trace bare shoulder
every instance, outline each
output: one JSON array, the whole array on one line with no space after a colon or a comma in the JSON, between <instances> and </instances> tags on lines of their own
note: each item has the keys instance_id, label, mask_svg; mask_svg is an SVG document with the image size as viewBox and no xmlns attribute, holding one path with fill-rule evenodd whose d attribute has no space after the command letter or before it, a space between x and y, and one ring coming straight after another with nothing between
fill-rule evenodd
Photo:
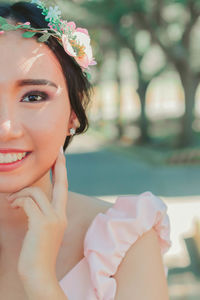
<instances>
[{"instance_id":1,"label":"bare shoulder","mask_svg":"<svg viewBox=\"0 0 200 300\"><path fill-rule=\"evenodd\" d=\"M84 239L88 229L94 219L98 213L103 213L107 211L112 205L112 203L107 202L95 197L92 197L68 191L68 200L66 209L66 213L68 220L68 225L65 232L62 243L57 262L57 278L60 280L71 270L79 263L84 256Z\"/></svg>"},{"instance_id":2,"label":"bare shoulder","mask_svg":"<svg viewBox=\"0 0 200 300\"><path fill-rule=\"evenodd\" d=\"M80 220L84 221L89 224L90 224L95 217L98 213L104 213L114 204L93 196L89 196L69 191L68 194L68 209L67 207L68 212L67 212L69 217L76 218Z\"/></svg>"},{"instance_id":3,"label":"bare shoulder","mask_svg":"<svg viewBox=\"0 0 200 300\"><path fill-rule=\"evenodd\" d=\"M152 228L142 235L130 248L123 259L118 269L117 273L113 276L116 280L117 284L117 289L116 296L115 300L122 299L132 299L132 295L135 294L135 299L164 300L169 300L168 290L166 278L164 271L164 267L158 237L156 231Z\"/></svg>"}]
</instances>

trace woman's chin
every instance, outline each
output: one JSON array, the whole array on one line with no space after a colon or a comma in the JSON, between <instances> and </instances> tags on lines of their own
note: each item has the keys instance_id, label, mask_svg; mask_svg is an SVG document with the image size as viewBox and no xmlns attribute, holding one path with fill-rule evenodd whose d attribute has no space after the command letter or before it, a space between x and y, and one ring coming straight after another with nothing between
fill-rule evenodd
<instances>
[{"instance_id":1,"label":"woman's chin","mask_svg":"<svg viewBox=\"0 0 200 300\"><path fill-rule=\"evenodd\" d=\"M1 186L0 184L0 198L1 196L1 195L6 194L10 194L15 193L21 190L22 189L24 188L22 187L13 187L12 189L10 186L8 190L8 188L6 189L2 187Z\"/></svg>"}]
</instances>

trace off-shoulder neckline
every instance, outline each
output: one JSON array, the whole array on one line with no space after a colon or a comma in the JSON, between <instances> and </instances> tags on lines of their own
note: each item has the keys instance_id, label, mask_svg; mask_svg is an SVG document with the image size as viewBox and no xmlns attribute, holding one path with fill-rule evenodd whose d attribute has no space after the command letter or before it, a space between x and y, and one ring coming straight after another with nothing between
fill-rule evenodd
<instances>
[{"instance_id":1,"label":"off-shoulder neckline","mask_svg":"<svg viewBox=\"0 0 200 300\"><path fill-rule=\"evenodd\" d=\"M70 273L83 261L85 257L84 257L79 261L78 262L73 268L72 266L72 269L65 274L63 278L59 280L59 283L65 279L65 277L69 276Z\"/></svg>"},{"instance_id":2,"label":"off-shoulder neckline","mask_svg":"<svg viewBox=\"0 0 200 300\"><path fill-rule=\"evenodd\" d=\"M118 195L113 203L110 204L113 204L109 206L107 210L103 212L99 212L92 220L85 234L84 239L85 239L87 233L92 225L92 224L95 220L100 214L106 215L109 209L112 208L113 208L114 204L115 205L119 198L124 197L128 197L131 195ZM72 269L65 274L62 279L59 280L59 283L65 279L65 277L67 277L70 273L71 275L72 270L73 272L74 270L85 258L85 256L80 260L79 260L77 264L73 267L72 268Z\"/></svg>"},{"instance_id":3,"label":"off-shoulder neckline","mask_svg":"<svg viewBox=\"0 0 200 300\"><path fill-rule=\"evenodd\" d=\"M169 234L169 218L166 214L167 208L166 204L158 197L147 191L141 194L137 195L121 195L117 197L114 202L107 209L102 212L97 213L90 223L86 231L84 238L84 257L68 272L63 277L59 282L63 281L70 274L82 263L84 259L87 259L90 267L93 262L89 257L92 251L96 253L96 242L94 246L94 239L90 239L90 234L99 232L101 238L104 238L104 232L100 227L102 226L102 222L111 220L113 217L122 220L127 217L129 221L133 219L132 223L137 225L139 219L143 225L138 229L138 226L136 226L136 231L138 230L138 236L147 229L151 228L151 225L156 226L158 222L163 222L163 226L162 231L159 224L157 231L160 235L160 241L162 249L162 254L165 253L170 245ZM151 214L149 214L149 209L152 205ZM145 227L143 223L145 217ZM95 223L96 218L98 222ZM104 256L108 254L105 252ZM122 209L123 213L120 213ZM129 199L131 200L129 204ZM105 216L107 217L105 220Z\"/></svg>"},{"instance_id":4,"label":"off-shoulder neckline","mask_svg":"<svg viewBox=\"0 0 200 300\"><path fill-rule=\"evenodd\" d=\"M99 212L92 220L85 234L84 238L85 240L86 235L90 228L92 224L98 216L99 214L103 214L106 215L106 214L110 208L112 208L115 203L119 197L116 197L116 199L114 203L112 203L112 204L110 207L109 206L107 210L103 212ZM67 277L80 263L85 259L85 255L81 260L78 261L74 267L72 267L72 269L65 274L62 279L59 280L59 283L65 279L65 277Z\"/></svg>"}]
</instances>

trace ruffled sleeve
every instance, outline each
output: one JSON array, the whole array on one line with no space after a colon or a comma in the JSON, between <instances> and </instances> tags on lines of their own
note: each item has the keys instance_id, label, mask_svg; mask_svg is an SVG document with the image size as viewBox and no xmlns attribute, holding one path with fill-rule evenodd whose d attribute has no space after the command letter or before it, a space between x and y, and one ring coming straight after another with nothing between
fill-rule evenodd
<instances>
[{"instance_id":1,"label":"ruffled sleeve","mask_svg":"<svg viewBox=\"0 0 200 300\"><path fill-rule=\"evenodd\" d=\"M168 250L171 244L170 237L170 227L169 218L167 214L167 206L161 199L155 196L150 192L146 192L137 196L122 196L118 197L114 205L108 209L106 213L99 213L93 221L88 230L84 240L84 254L88 263L93 287L98 300L114 300L116 292L116 280L110 276L115 274L123 258L128 250L136 241L139 237L152 228L154 228L157 233L162 255ZM167 267L165 267L165 273L167 277Z\"/></svg>"}]
</instances>

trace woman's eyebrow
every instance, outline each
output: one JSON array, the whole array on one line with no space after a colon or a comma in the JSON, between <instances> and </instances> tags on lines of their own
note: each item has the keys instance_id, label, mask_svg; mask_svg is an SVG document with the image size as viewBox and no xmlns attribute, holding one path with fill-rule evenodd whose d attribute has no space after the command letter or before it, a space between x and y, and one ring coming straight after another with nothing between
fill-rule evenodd
<instances>
[{"instance_id":1,"label":"woman's eyebrow","mask_svg":"<svg viewBox=\"0 0 200 300\"><path fill-rule=\"evenodd\" d=\"M17 86L18 86L22 87L20 86L33 85L47 85L52 86L56 88L58 88L58 87L55 83L48 80L42 79L25 79L21 80L18 80L17 82Z\"/></svg>"}]
</instances>

